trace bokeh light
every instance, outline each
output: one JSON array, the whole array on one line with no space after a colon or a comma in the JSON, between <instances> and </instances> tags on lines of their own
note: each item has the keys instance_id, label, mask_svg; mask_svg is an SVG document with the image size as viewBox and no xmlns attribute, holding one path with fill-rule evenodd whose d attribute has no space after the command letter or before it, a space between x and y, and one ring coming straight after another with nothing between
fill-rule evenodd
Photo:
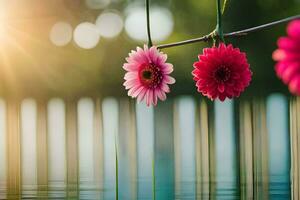
<instances>
[{"instance_id":1,"label":"bokeh light","mask_svg":"<svg viewBox=\"0 0 300 200\"><path fill-rule=\"evenodd\" d=\"M59 46L64 46L68 44L72 39L72 31L73 31L72 27L69 23L65 22L56 22L51 29L49 37L50 37L50 40L54 45Z\"/></svg>"},{"instance_id":2,"label":"bokeh light","mask_svg":"<svg viewBox=\"0 0 300 200\"><path fill-rule=\"evenodd\" d=\"M85 3L88 8L93 9L102 9L108 6L111 2L111 0L85 0Z\"/></svg>"},{"instance_id":3,"label":"bokeh light","mask_svg":"<svg viewBox=\"0 0 300 200\"><path fill-rule=\"evenodd\" d=\"M96 26L98 27L100 35L107 38L111 38L115 37L120 34L123 28L123 20L121 16L115 12L105 12L100 15L99 16L96 21Z\"/></svg>"},{"instance_id":4,"label":"bokeh light","mask_svg":"<svg viewBox=\"0 0 300 200\"><path fill-rule=\"evenodd\" d=\"M151 33L153 41L158 42L165 40L170 36L173 30L174 24L173 16L169 10L165 8L159 7L153 7L150 11L151 21L150 19L151 27ZM125 30L129 37L135 40L142 41L147 41L146 17L145 12L145 7L130 7L127 11L128 14L125 21Z\"/></svg>"},{"instance_id":5,"label":"bokeh light","mask_svg":"<svg viewBox=\"0 0 300 200\"><path fill-rule=\"evenodd\" d=\"M75 29L73 34L74 42L80 47L86 49L91 49L95 47L98 43L100 39L100 35L98 30L95 24L87 22L82 22L84 23L80 23Z\"/></svg>"}]
</instances>

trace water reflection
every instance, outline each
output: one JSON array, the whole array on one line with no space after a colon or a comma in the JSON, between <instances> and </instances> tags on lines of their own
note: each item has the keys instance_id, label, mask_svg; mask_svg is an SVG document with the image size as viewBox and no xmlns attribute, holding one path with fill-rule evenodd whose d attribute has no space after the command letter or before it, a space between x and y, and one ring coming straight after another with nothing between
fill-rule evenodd
<instances>
[{"instance_id":1,"label":"water reflection","mask_svg":"<svg viewBox=\"0 0 300 200\"><path fill-rule=\"evenodd\" d=\"M115 157L116 153L115 148L116 135L118 131L118 102L114 99L107 99L105 100L104 100L102 105L103 111L103 125L104 147L104 199L115 199L116 197L115 192L116 194L116 161Z\"/></svg>"},{"instance_id":2,"label":"water reflection","mask_svg":"<svg viewBox=\"0 0 300 200\"><path fill-rule=\"evenodd\" d=\"M6 197L6 164L7 166L6 159L6 136L5 131L6 133L6 116L5 118L6 108L5 101L2 99L0 99L0 199L5 199Z\"/></svg>"},{"instance_id":3,"label":"water reflection","mask_svg":"<svg viewBox=\"0 0 300 200\"><path fill-rule=\"evenodd\" d=\"M54 198L62 198L66 196L65 192L66 188L66 178L67 180L66 171L66 138L65 115L65 103L60 99L51 99L48 104L47 110L48 112L48 127L48 171L48 193L49 197Z\"/></svg>"},{"instance_id":4,"label":"water reflection","mask_svg":"<svg viewBox=\"0 0 300 200\"><path fill-rule=\"evenodd\" d=\"M176 193L175 199L195 199L196 195L196 190L195 185L196 181L195 148L195 119L195 112L196 108L194 98L184 97L176 101L175 105L174 112L174 123L175 159L175 165L176 163L175 172L175 184L176 188L175 195Z\"/></svg>"},{"instance_id":5,"label":"water reflection","mask_svg":"<svg viewBox=\"0 0 300 200\"><path fill-rule=\"evenodd\" d=\"M288 110L287 99L282 95L278 94L274 94L267 99L267 120L268 136L269 140L268 144L269 160L269 199L290 199L290 147L289 141L288 122Z\"/></svg>"},{"instance_id":6,"label":"water reflection","mask_svg":"<svg viewBox=\"0 0 300 200\"><path fill-rule=\"evenodd\" d=\"M79 199L86 199L90 198L95 199L97 198L96 187L97 186L95 177L94 159L95 161L94 152L94 128L93 124L94 114L94 104L92 100L93 99L86 98L79 100L78 107L78 151L79 159L78 157L79 165Z\"/></svg>"},{"instance_id":7,"label":"water reflection","mask_svg":"<svg viewBox=\"0 0 300 200\"><path fill-rule=\"evenodd\" d=\"M154 148L155 154L155 178L156 176L155 193L156 199L160 200L167 199L174 199L175 194L174 191L175 187L174 176L175 169L174 162L174 142L173 127L174 129L173 122L173 101L171 100L166 102L162 102L156 107L154 111L155 135L155 150Z\"/></svg>"},{"instance_id":8,"label":"water reflection","mask_svg":"<svg viewBox=\"0 0 300 200\"><path fill-rule=\"evenodd\" d=\"M214 115L215 121L215 137L214 139L216 163L216 173L215 177L216 185L216 194L217 198L227 196L231 197L232 199L236 199L238 195L237 180L238 169L237 165L236 142L236 136L234 128L234 119L233 102L228 100L224 102L216 101L214 109L215 109Z\"/></svg>"},{"instance_id":9,"label":"water reflection","mask_svg":"<svg viewBox=\"0 0 300 200\"><path fill-rule=\"evenodd\" d=\"M14 198L20 194L24 198L48 197L54 199L116 199L116 194L121 200L144 199L211 199L287 199L291 198L290 177L292 177L293 195L297 200L299 181L297 177L298 169L298 121L297 112L300 100L292 99L290 109L291 137L289 133L288 99L282 95L276 94L264 99L237 102L229 101L212 103L186 96L162 102L155 108L149 108L143 104L137 104L127 99L118 100L113 98L99 99L87 98L66 101L56 98L46 102L29 99L7 104L4 100L0 100L0 199ZM118 154L118 163L116 163L116 149ZM20 129L14 127L20 123Z\"/></svg>"},{"instance_id":10,"label":"water reflection","mask_svg":"<svg viewBox=\"0 0 300 200\"><path fill-rule=\"evenodd\" d=\"M37 105L33 99L25 99L21 105L21 114L20 118L21 128L21 163L22 179L21 177L22 183L22 198L33 197L37 195L37 165L36 141L37 143L36 136L37 132L36 127L36 121Z\"/></svg>"},{"instance_id":11,"label":"water reflection","mask_svg":"<svg viewBox=\"0 0 300 200\"><path fill-rule=\"evenodd\" d=\"M153 171L152 167L154 156L154 111L153 107L148 108L145 103L136 104L137 133L137 145L138 163L137 167L138 177L137 182L138 180L138 199L153 199L152 189L152 175Z\"/></svg>"}]
</instances>

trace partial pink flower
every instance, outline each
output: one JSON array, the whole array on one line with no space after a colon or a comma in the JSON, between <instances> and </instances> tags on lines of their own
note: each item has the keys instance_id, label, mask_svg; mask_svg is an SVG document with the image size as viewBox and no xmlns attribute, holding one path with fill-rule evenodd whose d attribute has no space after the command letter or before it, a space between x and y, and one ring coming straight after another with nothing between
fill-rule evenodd
<instances>
[{"instance_id":1,"label":"partial pink flower","mask_svg":"<svg viewBox=\"0 0 300 200\"><path fill-rule=\"evenodd\" d=\"M125 81L123 84L128 91L128 95L141 101L145 101L148 106L157 104L157 100L159 99L163 101L166 99L166 93L169 93L170 91L168 84L175 84L175 79L168 75L173 71L173 65L169 63L166 63L167 55L161 52L154 46L149 49L145 44L143 49L138 46L136 51L132 51L126 59L127 63L124 64L123 67L127 72L124 77Z\"/></svg>"},{"instance_id":2,"label":"partial pink flower","mask_svg":"<svg viewBox=\"0 0 300 200\"><path fill-rule=\"evenodd\" d=\"M248 86L251 80L252 73L249 67L250 67L247 61L246 54L241 52L238 48L234 48L231 44L227 46L225 44L221 43L218 47L206 48L203 50L203 54L198 56L199 59L200 60L194 63L194 69L192 73L196 82L196 87L198 88L198 92L202 93L205 96L212 100L219 98L222 102L227 98L238 97L243 90Z\"/></svg>"},{"instance_id":3,"label":"partial pink flower","mask_svg":"<svg viewBox=\"0 0 300 200\"><path fill-rule=\"evenodd\" d=\"M289 86L290 92L296 95L300 95L300 20L295 20L290 22L287 28L287 37L280 37L277 42L278 49L273 52L273 60L278 61L275 66L275 70L278 76L283 82Z\"/></svg>"}]
</instances>

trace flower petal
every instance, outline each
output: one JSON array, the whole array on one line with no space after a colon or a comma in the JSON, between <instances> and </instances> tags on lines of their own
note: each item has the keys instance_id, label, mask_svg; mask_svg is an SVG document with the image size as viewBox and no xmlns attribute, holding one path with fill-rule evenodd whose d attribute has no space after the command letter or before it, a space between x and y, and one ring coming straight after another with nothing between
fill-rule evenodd
<instances>
[{"instance_id":1,"label":"flower petal","mask_svg":"<svg viewBox=\"0 0 300 200\"><path fill-rule=\"evenodd\" d=\"M164 82L168 84L174 84L176 82L174 78L170 76L165 76L164 78Z\"/></svg>"},{"instance_id":2,"label":"flower petal","mask_svg":"<svg viewBox=\"0 0 300 200\"><path fill-rule=\"evenodd\" d=\"M203 50L203 54L198 56L198 61L193 64L194 68L192 72L193 78L196 83L197 90L203 95L213 100L219 98L222 102L227 98L231 98L240 94L249 84L251 80L252 73L250 69L250 66L247 61L246 55L237 48L234 48L230 43L227 47L224 43L220 43L218 47L206 48Z\"/></svg>"},{"instance_id":3,"label":"flower petal","mask_svg":"<svg viewBox=\"0 0 300 200\"><path fill-rule=\"evenodd\" d=\"M144 45L144 48L137 47L136 51L132 51L126 59L127 63L124 64L123 67L127 72L124 76L125 81L123 84L128 91L128 95L134 98L137 98L138 101L145 101L147 106L156 105L158 99L162 100L166 100L166 93L170 92L169 84L175 84L175 79L169 75L173 70L173 65L169 63L166 63L167 55L161 52L154 46L150 48L146 45ZM145 72L152 73L149 80L148 77L143 77Z\"/></svg>"}]
</instances>

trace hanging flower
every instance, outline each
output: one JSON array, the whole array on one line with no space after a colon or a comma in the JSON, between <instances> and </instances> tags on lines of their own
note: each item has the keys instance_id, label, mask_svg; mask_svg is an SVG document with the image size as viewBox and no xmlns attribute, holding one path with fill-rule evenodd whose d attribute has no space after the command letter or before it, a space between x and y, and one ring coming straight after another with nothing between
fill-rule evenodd
<instances>
[{"instance_id":1,"label":"hanging flower","mask_svg":"<svg viewBox=\"0 0 300 200\"><path fill-rule=\"evenodd\" d=\"M175 79L168 75L173 71L173 65L169 63L166 63L167 55L162 53L155 47L148 48L145 44L143 49L138 46L136 51L132 51L126 59L127 63L124 64L123 67L127 72L124 77L125 81L123 84L128 91L128 95L141 101L145 100L147 106L153 105L157 105L157 99L164 101L166 98L166 93L169 93L170 91L168 84L175 84Z\"/></svg>"},{"instance_id":2,"label":"hanging flower","mask_svg":"<svg viewBox=\"0 0 300 200\"><path fill-rule=\"evenodd\" d=\"M203 50L203 54L198 56L199 59L200 60L194 63L194 69L192 73L196 82L196 86L198 89L198 91L212 100L218 98L223 101L228 98L238 97L243 90L248 86L251 80L252 73L250 70L245 53L240 52L239 48L235 48L231 45L226 46L225 44L221 43L218 47L206 48Z\"/></svg>"},{"instance_id":3,"label":"hanging flower","mask_svg":"<svg viewBox=\"0 0 300 200\"><path fill-rule=\"evenodd\" d=\"M287 28L287 32L288 36L279 38L277 43L278 49L273 52L273 59L278 62L275 67L276 72L278 76L283 82L289 86L290 92L296 95L300 95L300 20L295 20L290 22Z\"/></svg>"}]
</instances>

